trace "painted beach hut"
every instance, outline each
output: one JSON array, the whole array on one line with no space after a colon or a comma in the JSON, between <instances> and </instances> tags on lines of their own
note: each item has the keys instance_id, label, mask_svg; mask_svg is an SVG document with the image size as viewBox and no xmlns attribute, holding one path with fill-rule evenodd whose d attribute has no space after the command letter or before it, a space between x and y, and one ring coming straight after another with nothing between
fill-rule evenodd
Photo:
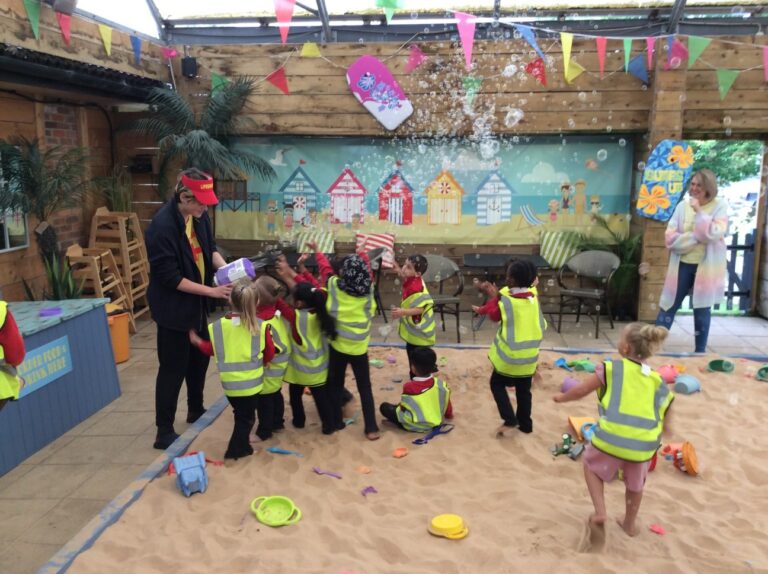
<instances>
[{"instance_id":1,"label":"painted beach hut","mask_svg":"<svg viewBox=\"0 0 768 574\"><path fill-rule=\"evenodd\" d=\"M449 171L443 170L428 186L426 190L427 202L427 215L429 224L460 224L461 216L461 204L464 190Z\"/></svg>"},{"instance_id":2,"label":"painted beach hut","mask_svg":"<svg viewBox=\"0 0 768 574\"><path fill-rule=\"evenodd\" d=\"M476 210L478 226L487 226L510 220L512 211L512 197L514 190L497 169L487 176L480 184L477 189L477 206Z\"/></svg>"},{"instance_id":3,"label":"painted beach hut","mask_svg":"<svg viewBox=\"0 0 768 574\"><path fill-rule=\"evenodd\" d=\"M327 190L330 196L330 222L334 224L357 223L363 224L365 215L365 197L367 190L349 167L345 168Z\"/></svg>"},{"instance_id":4,"label":"painted beach hut","mask_svg":"<svg viewBox=\"0 0 768 574\"><path fill-rule=\"evenodd\" d=\"M408 225L412 224L413 211L413 188L403 176L399 170L394 170L381 184L378 195L379 201L379 220L388 222L399 225Z\"/></svg>"},{"instance_id":5,"label":"painted beach hut","mask_svg":"<svg viewBox=\"0 0 768 574\"><path fill-rule=\"evenodd\" d=\"M279 190L283 197L283 204L285 208L291 208L292 212L293 222L308 224L310 211L317 209L317 197L319 193L319 189L300 165L288 178Z\"/></svg>"}]
</instances>

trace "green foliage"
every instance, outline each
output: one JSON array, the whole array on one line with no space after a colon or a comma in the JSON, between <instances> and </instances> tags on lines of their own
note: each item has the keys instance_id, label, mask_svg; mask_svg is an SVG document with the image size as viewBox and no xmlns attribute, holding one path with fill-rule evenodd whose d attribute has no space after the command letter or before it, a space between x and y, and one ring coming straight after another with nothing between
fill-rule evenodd
<instances>
[{"instance_id":1,"label":"green foliage","mask_svg":"<svg viewBox=\"0 0 768 574\"><path fill-rule=\"evenodd\" d=\"M737 182L759 174L763 153L763 145L761 141L751 140L732 141L722 140L691 141L694 151L694 168L698 170L705 168L712 170L716 175L720 185Z\"/></svg>"},{"instance_id":2,"label":"green foliage","mask_svg":"<svg viewBox=\"0 0 768 574\"><path fill-rule=\"evenodd\" d=\"M642 234L632 235L629 233L618 233L611 229L606 219L601 216L595 216L594 221L596 227L607 232L609 239L605 240L592 237L580 233L580 239L579 246L582 251L587 250L599 250L610 251L618 255L622 264L637 264L639 257L642 240Z\"/></svg>"},{"instance_id":3,"label":"green foliage","mask_svg":"<svg viewBox=\"0 0 768 574\"><path fill-rule=\"evenodd\" d=\"M182 169L194 167L213 174L217 178L227 180L246 180L248 174L255 174L265 180L275 178L275 172L267 161L251 153L229 149L229 136L247 126L240 114L254 90L254 80L247 77L239 77L223 86L209 96L200 114L196 114L191 105L177 92L162 88L153 89L150 96L151 112L149 117L136 121L127 129L148 134L154 138L160 149L159 176L159 192L163 198L169 195L174 178L169 171L172 166L180 165Z\"/></svg>"},{"instance_id":4,"label":"green foliage","mask_svg":"<svg viewBox=\"0 0 768 574\"><path fill-rule=\"evenodd\" d=\"M78 286L73 276L71 267L66 259L53 254L50 260L44 258L45 269L49 290L44 292L44 299L51 300L78 299L82 295L83 280Z\"/></svg>"},{"instance_id":5,"label":"green foliage","mask_svg":"<svg viewBox=\"0 0 768 574\"><path fill-rule=\"evenodd\" d=\"M95 192L105 200L110 211L124 212L128 212L132 211L132 183L130 173L122 166L115 166L111 173L106 176L95 178L93 184Z\"/></svg>"},{"instance_id":6,"label":"green foliage","mask_svg":"<svg viewBox=\"0 0 768 574\"><path fill-rule=\"evenodd\" d=\"M22 278L22 281L25 292L26 300L29 301L36 301L36 296L32 287L32 286L27 283L26 279Z\"/></svg>"}]
</instances>

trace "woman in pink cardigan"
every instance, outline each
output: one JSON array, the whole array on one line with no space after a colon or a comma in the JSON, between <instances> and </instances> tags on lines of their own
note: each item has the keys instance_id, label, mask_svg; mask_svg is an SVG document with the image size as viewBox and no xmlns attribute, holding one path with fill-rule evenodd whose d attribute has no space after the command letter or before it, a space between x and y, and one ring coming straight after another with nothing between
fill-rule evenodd
<instances>
[{"instance_id":1,"label":"woman in pink cardigan","mask_svg":"<svg viewBox=\"0 0 768 574\"><path fill-rule=\"evenodd\" d=\"M689 191L690 199L679 203L669 221L665 235L666 246L670 251L669 266L659 304L660 310L655 324L670 329L675 315L689 291L693 289L692 298L694 310L695 352L705 352L710 328L711 306L722 299L725 285L726 269L726 247L724 238L728 230L728 206L726 200L717 197L717 184L715 174L706 168L695 172L691 178Z\"/></svg>"}]
</instances>

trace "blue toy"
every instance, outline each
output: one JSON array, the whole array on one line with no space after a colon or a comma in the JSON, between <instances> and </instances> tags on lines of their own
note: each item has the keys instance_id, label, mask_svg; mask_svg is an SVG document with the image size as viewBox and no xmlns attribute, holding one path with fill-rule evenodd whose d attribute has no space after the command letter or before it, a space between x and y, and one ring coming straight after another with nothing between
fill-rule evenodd
<instances>
[{"instance_id":1,"label":"blue toy","mask_svg":"<svg viewBox=\"0 0 768 574\"><path fill-rule=\"evenodd\" d=\"M573 371L573 369L569 366L568 361L564 358L561 357L556 360L554 364L555 367L559 367L564 369L568 371Z\"/></svg>"},{"instance_id":2,"label":"blue toy","mask_svg":"<svg viewBox=\"0 0 768 574\"><path fill-rule=\"evenodd\" d=\"M186 497L190 497L193 493L198 492L204 493L208 485L208 476L205 468L206 464L204 452L198 452L194 454L174 458L173 462L173 466L177 475L176 482L178 488Z\"/></svg>"},{"instance_id":3,"label":"blue toy","mask_svg":"<svg viewBox=\"0 0 768 574\"><path fill-rule=\"evenodd\" d=\"M585 443L587 442L591 442L591 439L595 431L596 425L595 423L585 423L580 430L582 436Z\"/></svg>"}]
</instances>

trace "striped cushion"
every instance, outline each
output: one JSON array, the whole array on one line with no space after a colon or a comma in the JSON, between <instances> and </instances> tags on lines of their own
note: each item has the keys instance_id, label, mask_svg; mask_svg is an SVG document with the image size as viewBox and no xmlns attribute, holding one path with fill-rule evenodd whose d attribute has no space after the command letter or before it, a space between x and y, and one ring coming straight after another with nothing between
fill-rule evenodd
<instances>
[{"instance_id":1,"label":"striped cushion","mask_svg":"<svg viewBox=\"0 0 768 574\"><path fill-rule=\"evenodd\" d=\"M385 251L382 257L382 269L390 269L394 267L394 252L395 236L391 234L370 234L356 233L356 251L364 250L368 251L380 247L384 247Z\"/></svg>"},{"instance_id":2,"label":"striped cushion","mask_svg":"<svg viewBox=\"0 0 768 574\"><path fill-rule=\"evenodd\" d=\"M313 241L317 243L318 251L321 253L334 253L334 238L333 233L329 231L309 230L300 232L297 239L298 251L300 253L310 253L313 251L306 246L307 242Z\"/></svg>"},{"instance_id":3,"label":"striped cushion","mask_svg":"<svg viewBox=\"0 0 768 574\"><path fill-rule=\"evenodd\" d=\"M541 233L541 255L550 265L554 269L559 269L571 257L579 252L579 248L580 238L578 233L570 231L546 231Z\"/></svg>"}]
</instances>

